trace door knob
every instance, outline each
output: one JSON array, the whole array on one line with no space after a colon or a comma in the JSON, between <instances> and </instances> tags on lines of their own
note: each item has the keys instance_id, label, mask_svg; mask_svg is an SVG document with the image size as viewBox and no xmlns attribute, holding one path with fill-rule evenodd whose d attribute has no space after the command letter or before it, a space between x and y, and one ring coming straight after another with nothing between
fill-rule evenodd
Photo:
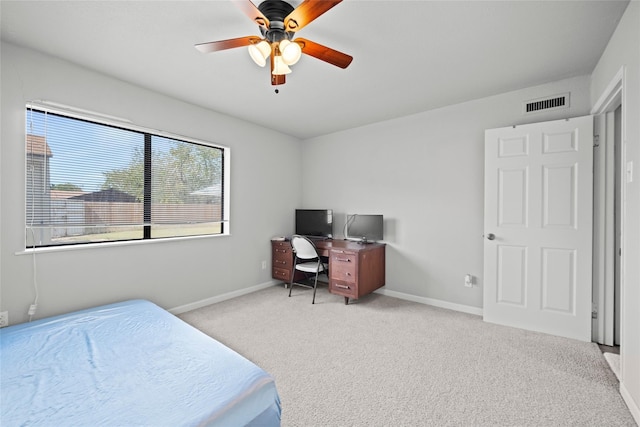
<instances>
[{"instance_id":1,"label":"door knob","mask_svg":"<svg viewBox=\"0 0 640 427\"><path fill-rule=\"evenodd\" d=\"M487 239L489 240L493 240L495 239L495 235L492 233L490 233L486 235Z\"/></svg>"}]
</instances>

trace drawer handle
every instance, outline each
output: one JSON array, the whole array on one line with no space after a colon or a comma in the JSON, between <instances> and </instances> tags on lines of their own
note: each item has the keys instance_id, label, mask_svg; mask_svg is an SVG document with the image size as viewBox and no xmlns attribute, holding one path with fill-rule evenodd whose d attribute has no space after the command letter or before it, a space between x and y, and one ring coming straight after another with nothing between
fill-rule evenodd
<instances>
[{"instance_id":1,"label":"drawer handle","mask_svg":"<svg viewBox=\"0 0 640 427\"><path fill-rule=\"evenodd\" d=\"M281 260L275 260L275 263L282 264L286 264L286 262Z\"/></svg>"},{"instance_id":2,"label":"drawer handle","mask_svg":"<svg viewBox=\"0 0 640 427\"><path fill-rule=\"evenodd\" d=\"M336 261L345 262L351 262L351 259L347 258L336 258Z\"/></svg>"},{"instance_id":3,"label":"drawer handle","mask_svg":"<svg viewBox=\"0 0 640 427\"><path fill-rule=\"evenodd\" d=\"M346 271L346 276L351 276L351 273L347 272Z\"/></svg>"},{"instance_id":4,"label":"drawer handle","mask_svg":"<svg viewBox=\"0 0 640 427\"><path fill-rule=\"evenodd\" d=\"M335 287L338 288L343 289L347 289L347 290L351 288L348 286L343 285L335 284Z\"/></svg>"}]
</instances>

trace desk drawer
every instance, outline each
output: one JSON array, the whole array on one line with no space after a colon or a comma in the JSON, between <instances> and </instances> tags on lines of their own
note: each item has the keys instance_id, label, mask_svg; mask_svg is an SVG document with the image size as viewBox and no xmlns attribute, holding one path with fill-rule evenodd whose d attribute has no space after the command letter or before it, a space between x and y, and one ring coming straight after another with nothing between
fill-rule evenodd
<instances>
[{"instance_id":1,"label":"desk drawer","mask_svg":"<svg viewBox=\"0 0 640 427\"><path fill-rule=\"evenodd\" d=\"M330 268L330 273L332 279L353 283L356 281L357 255L353 253L338 251L331 251Z\"/></svg>"},{"instance_id":2,"label":"desk drawer","mask_svg":"<svg viewBox=\"0 0 640 427\"><path fill-rule=\"evenodd\" d=\"M278 246L273 248L272 253L274 257L291 257L293 252L291 247L286 247Z\"/></svg>"},{"instance_id":3,"label":"desk drawer","mask_svg":"<svg viewBox=\"0 0 640 427\"><path fill-rule=\"evenodd\" d=\"M351 298L358 298L357 285L353 282L348 282L340 280L330 279L329 284L329 290L331 293Z\"/></svg>"},{"instance_id":4,"label":"desk drawer","mask_svg":"<svg viewBox=\"0 0 640 427\"><path fill-rule=\"evenodd\" d=\"M284 268L286 269L274 267L272 269L272 277L276 279L281 280L285 282L289 282L291 278L290 276L291 272L291 268Z\"/></svg>"},{"instance_id":5,"label":"desk drawer","mask_svg":"<svg viewBox=\"0 0 640 427\"><path fill-rule=\"evenodd\" d=\"M280 256L275 254L272 258L272 267L274 268L278 268L291 269L293 262L290 255L288 255Z\"/></svg>"}]
</instances>

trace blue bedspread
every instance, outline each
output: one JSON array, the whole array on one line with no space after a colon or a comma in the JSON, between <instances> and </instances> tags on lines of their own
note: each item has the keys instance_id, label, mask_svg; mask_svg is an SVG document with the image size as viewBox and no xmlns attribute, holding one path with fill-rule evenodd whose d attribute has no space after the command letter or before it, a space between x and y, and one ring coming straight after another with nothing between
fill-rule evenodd
<instances>
[{"instance_id":1,"label":"blue bedspread","mask_svg":"<svg viewBox=\"0 0 640 427\"><path fill-rule=\"evenodd\" d=\"M0 329L0 380L1 400L0 424L4 427L25 425L78 426L185 426L208 425L231 427L249 425L280 426L280 403L273 378L253 363L154 304L143 300L135 300L90 309Z\"/></svg>"}]
</instances>

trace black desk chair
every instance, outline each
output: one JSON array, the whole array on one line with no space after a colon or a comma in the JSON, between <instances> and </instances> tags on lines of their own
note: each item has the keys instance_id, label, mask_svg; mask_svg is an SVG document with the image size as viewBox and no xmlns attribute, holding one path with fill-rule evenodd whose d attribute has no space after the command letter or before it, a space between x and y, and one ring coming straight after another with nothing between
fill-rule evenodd
<instances>
[{"instance_id":1,"label":"black desk chair","mask_svg":"<svg viewBox=\"0 0 640 427\"><path fill-rule=\"evenodd\" d=\"M315 279L313 287L313 296L312 303L314 305L319 273L328 274L328 265L324 263L319 255L315 246L311 240L303 236L297 235L292 235L291 242L294 254L294 260L289 288L289 298L291 295L292 288L294 284L305 286L309 286L294 282L295 272L300 271L306 274L311 274L315 273Z\"/></svg>"}]
</instances>

